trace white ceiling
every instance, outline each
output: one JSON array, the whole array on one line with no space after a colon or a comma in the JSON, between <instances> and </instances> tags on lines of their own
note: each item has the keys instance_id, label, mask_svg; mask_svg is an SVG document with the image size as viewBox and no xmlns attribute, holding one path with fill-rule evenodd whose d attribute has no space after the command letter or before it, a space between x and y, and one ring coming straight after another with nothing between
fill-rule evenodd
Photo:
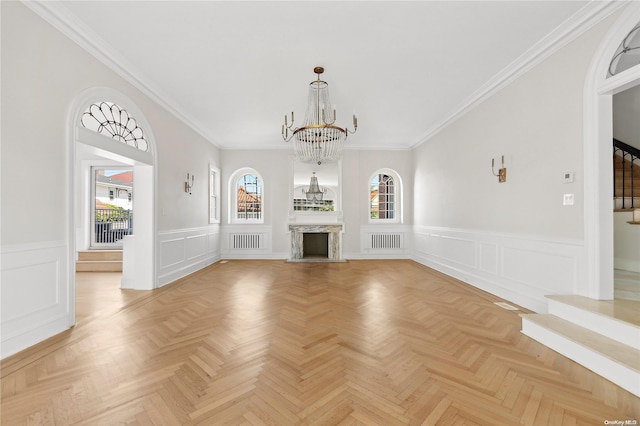
<instances>
[{"instance_id":1,"label":"white ceiling","mask_svg":"<svg viewBox=\"0 0 640 426\"><path fill-rule=\"evenodd\" d=\"M284 114L293 111L301 122L305 112L308 83L315 79L314 65L325 66L323 80L328 81L333 103L338 107L338 125L351 125L351 114L358 115L359 129L346 143L350 148L388 148L407 149L422 141L497 75L521 59L522 55L559 27L588 3L583 1L353 1L290 1L125 1L72 1L55 4L68 24L80 30L90 42L143 84L147 90L179 112L195 129L222 148L258 148L287 147L280 135Z\"/></svg>"}]
</instances>

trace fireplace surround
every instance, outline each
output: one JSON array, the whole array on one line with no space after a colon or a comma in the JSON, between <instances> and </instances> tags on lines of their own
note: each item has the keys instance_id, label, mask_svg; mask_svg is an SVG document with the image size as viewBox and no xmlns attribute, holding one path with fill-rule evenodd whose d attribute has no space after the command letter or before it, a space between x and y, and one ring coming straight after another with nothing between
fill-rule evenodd
<instances>
[{"instance_id":1,"label":"fireplace surround","mask_svg":"<svg viewBox=\"0 0 640 426\"><path fill-rule=\"evenodd\" d=\"M305 261L323 261L330 262L343 261L341 258L341 233L343 228L341 224L290 224L289 229L291 236L291 254L290 261L304 262ZM326 251L317 247L319 241L324 241L324 239L315 238L313 242L307 241L307 250L312 251L305 256L305 234L312 237L311 234L326 234Z\"/></svg>"}]
</instances>

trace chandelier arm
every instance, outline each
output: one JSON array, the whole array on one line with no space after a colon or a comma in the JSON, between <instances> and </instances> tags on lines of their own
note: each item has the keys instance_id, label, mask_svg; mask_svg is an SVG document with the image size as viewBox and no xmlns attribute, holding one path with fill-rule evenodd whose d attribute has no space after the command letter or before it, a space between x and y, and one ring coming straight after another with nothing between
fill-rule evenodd
<instances>
[{"instance_id":1,"label":"chandelier arm","mask_svg":"<svg viewBox=\"0 0 640 426\"><path fill-rule=\"evenodd\" d=\"M340 158L345 141L349 134L355 133L357 129L357 117L353 116L353 129L339 127L335 124L337 120L337 112L335 107L331 107L327 83L319 78L324 71L323 67L316 67L314 71L318 76L316 80L310 83L307 111L302 127L294 127L292 111L290 123L286 114L281 133L284 141L289 142L293 140L296 159L307 162L312 161L319 165L325 161L334 161ZM328 107L332 111L327 111Z\"/></svg>"}]
</instances>

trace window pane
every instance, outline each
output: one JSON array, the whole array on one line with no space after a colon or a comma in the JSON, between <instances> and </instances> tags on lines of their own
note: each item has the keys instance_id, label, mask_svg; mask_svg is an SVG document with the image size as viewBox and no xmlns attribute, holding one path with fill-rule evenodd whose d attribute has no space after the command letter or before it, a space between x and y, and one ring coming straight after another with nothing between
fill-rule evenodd
<instances>
[{"instance_id":1,"label":"window pane","mask_svg":"<svg viewBox=\"0 0 640 426\"><path fill-rule=\"evenodd\" d=\"M237 183L237 210L236 215L237 219L243 219L248 220L257 219L261 219L262 195L261 183L257 177L250 174L241 176Z\"/></svg>"},{"instance_id":2,"label":"window pane","mask_svg":"<svg viewBox=\"0 0 640 426\"><path fill-rule=\"evenodd\" d=\"M384 174L378 174L372 178L370 189L370 217L374 219L393 219L394 217L395 196L394 181L391 176Z\"/></svg>"}]
</instances>

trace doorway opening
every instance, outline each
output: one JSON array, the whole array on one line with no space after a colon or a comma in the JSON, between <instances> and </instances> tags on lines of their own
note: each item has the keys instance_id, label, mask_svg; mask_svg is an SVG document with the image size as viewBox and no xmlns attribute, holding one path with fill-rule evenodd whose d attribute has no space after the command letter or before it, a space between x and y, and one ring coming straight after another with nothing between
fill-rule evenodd
<instances>
[{"instance_id":1,"label":"doorway opening","mask_svg":"<svg viewBox=\"0 0 640 426\"><path fill-rule=\"evenodd\" d=\"M70 164L74 164L69 181L70 204L73 212L70 222L70 235L71 239L69 259L73 266L69 269L84 274L76 265L79 251L105 252L111 255L121 254L121 267L112 272L108 269L95 271L97 275L81 276L72 275L69 299L69 322L72 326L76 320L76 304L87 300L87 294L81 294L85 289L76 289L76 281L82 286L88 277L97 279L89 287L99 282L116 283L117 287L113 294L119 304L127 290L153 290L156 286L156 239L155 202L156 162L154 137L142 113L131 100L119 93L107 88L92 88L82 93L76 100L72 109L75 113L70 115ZM110 298L102 296L97 291L89 296L104 301ZM110 273L107 279L101 279L98 274ZM94 306L91 311L100 309Z\"/></svg>"},{"instance_id":2,"label":"doorway opening","mask_svg":"<svg viewBox=\"0 0 640 426\"><path fill-rule=\"evenodd\" d=\"M612 162L613 146L613 95L640 84L640 66L636 65L618 73L610 73L619 48L640 21L640 4L633 2L626 6L603 40L592 62L585 81L584 94L584 178L585 182L584 205L584 221L586 281L577 288L577 293L595 299L611 301L614 297L614 257L613 166Z\"/></svg>"},{"instance_id":3,"label":"doorway opening","mask_svg":"<svg viewBox=\"0 0 640 426\"><path fill-rule=\"evenodd\" d=\"M90 203L92 208L90 225L91 237L90 249L122 249L123 239L126 235L133 235L133 168L100 167L94 166L91 169L91 199Z\"/></svg>"}]
</instances>

